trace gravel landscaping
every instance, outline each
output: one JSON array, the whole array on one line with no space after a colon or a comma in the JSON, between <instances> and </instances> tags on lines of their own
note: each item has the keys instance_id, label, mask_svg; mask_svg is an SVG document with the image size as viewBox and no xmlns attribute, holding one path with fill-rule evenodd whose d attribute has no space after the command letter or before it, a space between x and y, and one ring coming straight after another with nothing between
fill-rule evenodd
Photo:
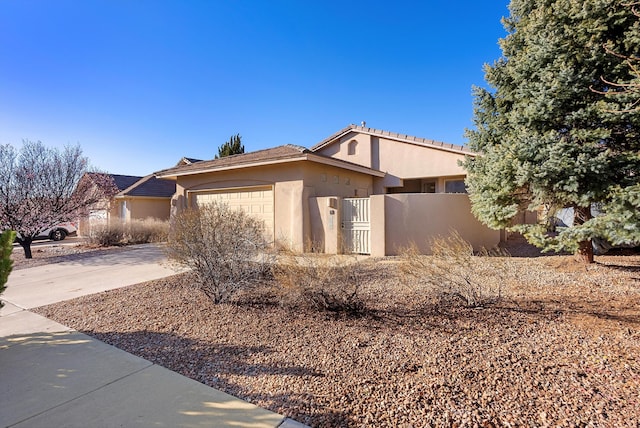
<instances>
[{"instance_id":1,"label":"gravel landscaping","mask_svg":"<svg viewBox=\"0 0 640 428\"><path fill-rule=\"evenodd\" d=\"M587 267L566 256L503 259L511 271L499 302L480 308L467 308L457 298L406 283L395 258L366 264L366 280L361 293L369 311L358 317L282 308L267 283L239 296L234 303L214 305L199 291L191 287L188 273L44 307L36 312L189 377L314 427L361 426L417 427L422 426L556 426L639 427L640 416L640 255L597 257L597 263Z\"/></svg>"}]
</instances>

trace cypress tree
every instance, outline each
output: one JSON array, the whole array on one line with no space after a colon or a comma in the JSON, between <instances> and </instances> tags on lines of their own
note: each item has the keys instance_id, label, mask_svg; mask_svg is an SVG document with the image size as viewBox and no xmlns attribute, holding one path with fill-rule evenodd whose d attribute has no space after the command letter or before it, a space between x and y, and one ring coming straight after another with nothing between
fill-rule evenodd
<instances>
[{"instance_id":1,"label":"cypress tree","mask_svg":"<svg viewBox=\"0 0 640 428\"><path fill-rule=\"evenodd\" d=\"M216 159L236 154L240 154L244 153L244 146L241 142L241 136L238 134L235 135L230 137L229 141L226 142L218 148L218 155L215 156L215 160Z\"/></svg>"}]
</instances>

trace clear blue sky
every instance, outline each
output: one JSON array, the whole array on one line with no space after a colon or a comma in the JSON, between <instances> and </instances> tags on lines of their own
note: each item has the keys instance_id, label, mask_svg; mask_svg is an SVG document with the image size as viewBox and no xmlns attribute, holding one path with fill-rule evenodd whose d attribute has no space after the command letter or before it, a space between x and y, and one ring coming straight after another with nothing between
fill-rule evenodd
<instances>
[{"instance_id":1,"label":"clear blue sky","mask_svg":"<svg viewBox=\"0 0 640 428\"><path fill-rule=\"evenodd\" d=\"M172 166L184 156L211 160L229 136L240 133L247 152L284 144L311 146L351 123L367 122L367 126L457 144L465 144L464 129L472 126L472 85L484 85L483 63L491 63L501 55L496 41L505 35L499 19L508 14L507 0L412 1L202 0L0 0L0 143L20 146L23 139L36 140L55 147L78 143L95 167L112 173L142 175Z\"/></svg>"}]
</instances>

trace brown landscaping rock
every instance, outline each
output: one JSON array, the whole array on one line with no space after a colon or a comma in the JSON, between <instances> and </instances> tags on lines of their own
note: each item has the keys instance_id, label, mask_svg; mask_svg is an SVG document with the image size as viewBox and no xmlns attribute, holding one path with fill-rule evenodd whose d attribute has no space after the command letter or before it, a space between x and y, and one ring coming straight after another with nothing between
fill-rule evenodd
<instances>
[{"instance_id":1,"label":"brown landscaping rock","mask_svg":"<svg viewBox=\"0 0 640 428\"><path fill-rule=\"evenodd\" d=\"M234 304L214 305L203 295L189 286L188 273L41 308L38 313L189 377L311 426L383 426L396 427L455 426L459 427L554 426L637 427L640 416L640 256L596 257L596 264L588 266L572 263L572 256L509 259L512 271L500 302L481 308L466 308L455 299L401 283L396 262L386 260L371 266L363 295L370 313L356 318L324 313L292 311L276 303L265 287L240 295Z\"/></svg>"}]
</instances>

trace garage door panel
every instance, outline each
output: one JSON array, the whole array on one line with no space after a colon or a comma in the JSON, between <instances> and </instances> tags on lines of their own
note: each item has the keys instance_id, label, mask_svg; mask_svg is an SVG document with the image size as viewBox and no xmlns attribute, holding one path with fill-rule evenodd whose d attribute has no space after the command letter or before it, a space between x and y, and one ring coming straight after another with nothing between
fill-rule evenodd
<instances>
[{"instance_id":1,"label":"garage door panel","mask_svg":"<svg viewBox=\"0 0 640 428\"><path fill-rule=\"evenodd\" d=\"M194 199L198 205L210 203L215 201L227 203L231 209L241 209L248 214L264 221L266 229L266 233L269 239L273 240L274 223L274 207L273 188L254 188L194 193Z\"/></svg>"}]
</instances>

